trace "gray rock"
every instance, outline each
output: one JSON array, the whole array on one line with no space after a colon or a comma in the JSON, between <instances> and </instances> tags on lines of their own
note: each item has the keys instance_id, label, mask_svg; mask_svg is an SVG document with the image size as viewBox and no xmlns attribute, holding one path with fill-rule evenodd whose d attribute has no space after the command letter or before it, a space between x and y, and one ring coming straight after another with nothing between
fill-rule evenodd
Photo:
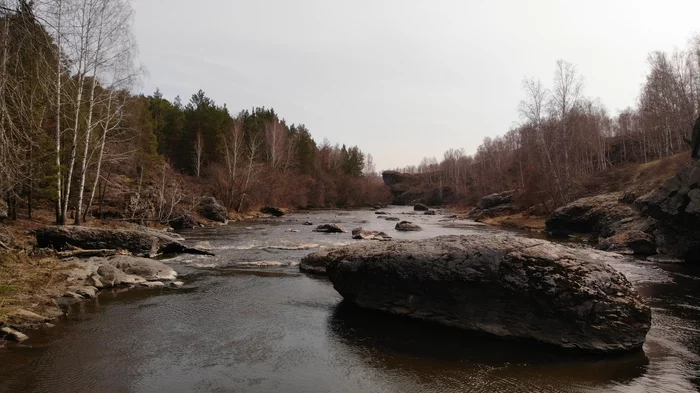
<instances>
[{"instance_id":1,"label":"gray rock","mask_svg":"<svg viewBox=\"0 0 700 393\"><path fill-rule=\"evenodd\" d=\"M206 197L201 200L200 206L200 210L203 217L213 221L224 223L228 222L228 211L225 207L218 203L216 199L212 197Z\"/></svg>"},{"instance_id":2,"label":"gray rock","mask_svg":"<svg viewBox=\"0 0 700 393\"><path fill-rule=\"evenodd\" d=\"M513 214L520 212L522 209L515 205L515 199L520 195L520 191L516 190L507 191L493 194L484 197L479 201L474 209L469 213L468 217L473 220L480 221L486 218L490 218Z\"/></svg>"},{"instance_id":3,"label":"gray rock","mask_svg":"<svg viewBox=\"0 0 700 393\"><path fill-rule=\"evenodd\" d=\"M654 223L646 217L634 206L621 202L624 198L622 193L609 193L577 200L554 211L546 221L547 233L551 236L569 236L577 234L592 234L599 238L598 248L605 250L640 255L653 255L657 253L656 241L652 235Z\"/></svg>"},{"instance_id":4,"label":"gray rock","mask_svg":"<svg viewBox=\"0 0 700 393\"><path fill-rule=\"evenodd\" d=\"M308 221L307 221L302 224L305 226L310 226L315 225L312 222Z\"/></svg>"},{"instance_id":5,"label":"gray rock","mask_svg":"<svg viewBox=\"0 0 700 393\"><path fill-rule=\"evenodd\" d=\"M424 204L419 204L421 203L414 205L414 210L417 211L428 211L430 210L428 206Z\"/></svg>"},{"instance_id":6,"label":"gray rock","mask_svg":"<svg viewBox=\"0 0 700 393\"><path fill-rule=\"evenodd\" d=\"M175 288L179 288L183 286L184 286L184 282L180 281L174 281L169 283L169 286Z\"/></svg>"},{"instance_id":7,"label":"gray rock","mask_svg":"<svg viewBox=\"0 0 700 393\"><path fill-rule=\"evenodd\" d=\"M328 251L324 250L310 254L302 258L299 265L299 270L302 272L318 275L326 275L326 268L328 261Z\"/></svg>"},{"instance_id":8,"label":"gray rock","mask_svg":"<svg viewBox=\"0 0 700 393\"><path fill-rule=\"evenodd\" d=\"M607 238L600 241L598 248L602 250L633 255L655 255L657 247L653 236L644 232L636 230L630 230Z\"/></svg>"},{"instance_id":9,"label":"gray rock","mask_svg":"<svg viewBox=\"0 0 700 393\"><path fill-rule=\"evenodd\" d=\"M361 227L360 228L356 228L352 230L352 238L356 240L377 240L382 241L391 240L391 238L387 233L381 232L365 230Z\"/></svg>"},{"instance_id":10,"label":"gray rock","mask_svg":"<svg viewBox=\"0 0 700 393\"><path fill-rule=\"evenodd\" d=\"M8 327L1 327L0 332L5 339L17 342L22 342L30 338L26 335L20 332L15 330Z\"/></svg>"},{"instance_id":11,"label":"gray rock","mask_svg":"<svg viewBox=\"0 0 700 393\"><path fill-rule=\"evenodd\" d=\"M408 221L402 221L397 224L396 223L395 229L398 231L420 231L423 229L418 225Z\"/></svg>"},{"instance_id":12,"label":"gray rock","mask_svg":"<svg viewBox=\"0 0 700 393\"><path fill-rule=\"evenodd\" d=\"M88 277L85 281L86 285L92 286L98 289L100 289L104 288L104 285L97 274L95 274Z\"/></svg>"},{"instance_id":13,"label":"gray rock","mask_svg":"<svg viewBox=\"0 0 700 393\"><path fill-rule=\"evenodd\" d=\"M152 256L159 254L190 253L196 254L211 255L207 252L186 247L178 240L163 232L142 227L138 229L111 229L74 226L48 226L35 230L35 236L39 247L49 247L59 250L70 248L70 246L77 247L87 250L104 249L123 249L137 255Z\"/></svg>"},{"instance_id":14,"label":"gray rock","mask_svg":"<svg viewBox=\"0 0 700 393\"><path fill-rule=\"evenodd\" d=\"M131 257L127 256L118 255L108 259L107 263L127 274L139 276L148 281L174 280L177 276L177 272L169 266L159 261L151 259Z\"/></svg>"},{"instance_id":15,"label":"gray rock","mask_svg":"<svg viewBox=\"0 0 700 393\"><path fill-rule=\"evenodd\" d=\"M318 227L314 229L314 232L333 233L346 233L347 231L343 228L336 224L323 224L318 226Z\"/></svg>"},{"instance_id":16,"label":"gray rock","mask_svg":"<svg viewBox=\"0 0 700 393\"><path fill-rule=\"evenodd\" d=\"M397 222L402 221L397 217L388 217L387 216L386 221L393 221Z\"/></svg>"},{"instance_id":17,"label":"gray rock","mask_svg":"<svg viewBox=\"0 0 700 393\"><path fill-rule=\"evenodd\" d=\"M81 287L74 290L73 292L77 294L86 299L92 299L96 297L97 292L97 288L90 286L84 286L86 287Z\"/></svg>"},{"instance_id":18,"label":"gray rock","mask_svg":"<svg viewBox=\"0 0 700 393\"><path fill-rule=\"evenodd\" d=\"M139 286L151 289L160 288L164 288L165 286L166 285L162 282L158 281L149 281L141 283L140 282Z\"/></svg>"},{"instance_id":19,"label":"gray rock","mask_svg":"<svg viewBox=\"0 0 700 393\"><path fill-rule=\"evenodd\" d=\"M640 349L651 324L651 311L624 276L606 263L615 261L616 255L593 250L571 248L542 240L490 235L486 236L445 236L427 240L362 243L311 255L303 259L318 269L325 264L329 277L335 288L346 300L361 307L507 338L529 340L568 349L588 352L607 353Z\"/></svg>"},{"instance_id":20,"label":"gray rock","mask_svg":"<svg viewBox=\"0 0 700 393\"><path fill-rule=\"evenodd\" d=\"M431 210L424 212L424 215L436 215L436 211L432 210Z\"/></svg>"},{"instance_id":21,"label":"gray rock","mask_svg":"<svg viewBox=\"0 0 700 393\"><path fill-rule=\"evenodd\" d=\"M109 288L114 287L128 285L133 285L146 280L142 278L138 279L135 276L127 274L116 267L112 265L108 264L104 264L97 269L97 274L101 277L101 281L105 287Z\"/></svg>"}]
</instances>

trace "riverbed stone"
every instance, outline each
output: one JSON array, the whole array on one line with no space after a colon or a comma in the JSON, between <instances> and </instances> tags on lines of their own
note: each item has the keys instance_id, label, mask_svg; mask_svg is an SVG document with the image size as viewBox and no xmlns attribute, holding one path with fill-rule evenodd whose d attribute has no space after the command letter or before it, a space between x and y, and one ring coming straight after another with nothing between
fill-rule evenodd
<instances>
[{"instance_id":1,"label":"riverbed stone","mask_svg":"<svg viewBox=\"0 0 700 393\"><path fill-rule=\"evenodd\" d=\"M398 231L402 231L406 232L413 231L420 231L423 229L418 225L408 221L402 221L397 224L396 223L395 229Z\"/></svg>"},{"instance_id":2,"label":"riverbed stone","mask_svg":"<svg viewBox=\"0 0 700 393\"><path fill-rule=\"evenodd\" d=\"M261 213L267 214L271 215L275 217L281 217L285 215L285 211L282 209L278 207L266 206L261 209Z\"/></svg>"},{"instance_id":3,"label":"riverbed stone","mask_svg":"<svg viewBox=\"0 0 700 393\"><path fill-rule=\"evenodd\" d=\"M28 340L29 338L27 335L11 328L7 327L3 327L1 328L0 329L0 334L7 340L18 342L22 342Z\"/></svg>"},{"instance_id":4,"label":"riverbed stone","mask_svg":"<svg viewBox=\"0 0 700 393\"><path fill-rule=\"evenodd\" d=\"M391 237L387 234L383 232L374 231L366 230L361 227L352 230L352 238L356 240L377 240L382 241L391 240Z\"/></svg>"},{"instance_id":5,"label":"riverbed stone","mask_svg":"<svg viewBox=\"0 0 700 393\"><path fill-rule=\"evenodd\" d=\"M126 256L121 256L117 255L108 259L106 263L113 266L118 269L127 274L139 276L148 281L174 280L177 276L177 272L169 266L159 261L151 259Z\"/></svg>"},{"instance_id":6,"label":"riverbed stone","mask_svg":"<svg viewBox=\"0 0 700 393\"><path fill-rule=\"evenodd\" d=\"M331 233L346 233L347 231L342 227L336 224L323 224L318 226L318 227L314 229L314 232Z\"/></svg>"},{"instance_id":7,"label":"riverbed stone","mask_svg":"<svg viewBox=\"0 0 700 393\"><path fill-rule=\"evenodd\" d=\"M429 211L430 209L427 205L420 203L419 203L415 205L414 208L415 211Z\"/></svg>"},{"instance_id":8,"label":"riverbed stone","mask_svg":"<svg viewBox=\"0 0 700 393\"><path fill-rule=\"evenodd\" d=\"M444 236L427 240L362 243L308 255L301 263L320 271L324 265L335 288L347 301L362 307L505 338L527 340L562 348L587 352L608 353L640 349L651 324L651 311L624 276L610 266L619 256L601 251L568 247L543 240L497 235L485 236Z\"/></svg>"}]
</instances>

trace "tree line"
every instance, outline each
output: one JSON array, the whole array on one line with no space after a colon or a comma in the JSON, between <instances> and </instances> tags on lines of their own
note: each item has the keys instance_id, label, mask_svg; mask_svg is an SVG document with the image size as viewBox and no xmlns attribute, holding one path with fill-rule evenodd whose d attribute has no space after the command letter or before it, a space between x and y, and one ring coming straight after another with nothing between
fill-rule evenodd
<instances>
[{"instance_id":1,"label":"tree line","mask_svg":"<svg viewBox=\"0 0 700 393\"><path fill-rule=\"evenodd\" d=\"M151 95L133 95L131 91L144 74L136 60L137 47L133 34L133 11L128 0L0 0L0 190L11 218L17 218L22 209L30 218L37 207L52 206L57 224L80 223L92 216L123 215L133 218L167 221L196 207L198 198L206 194L218 197L229 209L241 212L267 204L308 207L351 206L376 203L386 198L380 179L368 165L372 158L356 147L316 143L305 125L288 124L271 108L254 108L231 115L226 105L219 106L200 89L184 106L178 97L169 102L158 91Z\"/></svg>"},{"instance_id":2,"label":"tree line","mask_svg":"<svg viewBox=\"0 0 700 393\"><path fill-rule=\"evenodd\" d=\"M523 82L524 99L519 104L520 124L501 136L485 138L474 155L466 155L463 149L449 149L440 161L435 158L424 158L420 165L397 169L403 172L422 173L423 182L439 190L439 196L434 202L473 205L481 197L493 193L514 189L522 189L524 205L544 204L550 209L570 202L580 193L582 180L613 167L631 163L644 163L687 150L690 132L700 111L700 37L692 40L687 49L669 54L662 52L651 53L648 58L650 69L635 107L629 107L612 117L600 100L587 98L584 93L584 80L573 64L562 60L557 62L552 83L546 87L541 81L527 78Z\"/></svg>"}]
</instances>

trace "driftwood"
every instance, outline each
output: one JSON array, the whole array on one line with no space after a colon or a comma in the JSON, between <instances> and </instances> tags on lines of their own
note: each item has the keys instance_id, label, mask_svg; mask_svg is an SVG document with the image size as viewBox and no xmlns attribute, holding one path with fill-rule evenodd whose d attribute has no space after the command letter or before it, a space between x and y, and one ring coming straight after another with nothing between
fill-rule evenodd
<instances>
[{"instance_id":1,"label":"driftwood","mask_svg":"<svg viewBox=\"0 0 700 393\"><path fill-rule=\"evenodd\" d=\"M117 250L111 249L83 250L83 249L76 248L71 250L65 251L57 252L57 255L61 258L67 258L76 257L80 258L99 257L104 257L117 255Z\"/></svg>"}]
</instances>

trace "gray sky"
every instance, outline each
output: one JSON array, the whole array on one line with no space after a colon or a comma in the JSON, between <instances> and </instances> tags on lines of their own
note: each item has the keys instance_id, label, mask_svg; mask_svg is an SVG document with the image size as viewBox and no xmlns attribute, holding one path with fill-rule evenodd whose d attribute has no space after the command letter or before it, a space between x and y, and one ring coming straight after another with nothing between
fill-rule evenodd
<instances>
[{"instance_id":1,"label":"gray sky","mask_svg":"<svg viewBox=\"0 0 700 393\"><path fill-rule=\"evenodd\" d=\"M564 59L575 64L585 79L585 95L600 99L612 113L634 104L647 71L647 54L654 50L684 49L692 35L700 32L700 1L528 0L479 1L463 0L188 0L133 0L141 61L150 73L141 86L148 95L158 87L169 100L179 94L185 103L200 87L219 104L226 103L232 113L254 106L272 107L290 123L306 123L315 139L355 145L374 156L378 170L416 164L425 156L440 158L448 148L464 148L467 153L473 153L484 137L504 134L519 121L517 106L522 97L521 82L525 76L539 79L550 86L556 60Z\"/></svg>"}]
</instances>

